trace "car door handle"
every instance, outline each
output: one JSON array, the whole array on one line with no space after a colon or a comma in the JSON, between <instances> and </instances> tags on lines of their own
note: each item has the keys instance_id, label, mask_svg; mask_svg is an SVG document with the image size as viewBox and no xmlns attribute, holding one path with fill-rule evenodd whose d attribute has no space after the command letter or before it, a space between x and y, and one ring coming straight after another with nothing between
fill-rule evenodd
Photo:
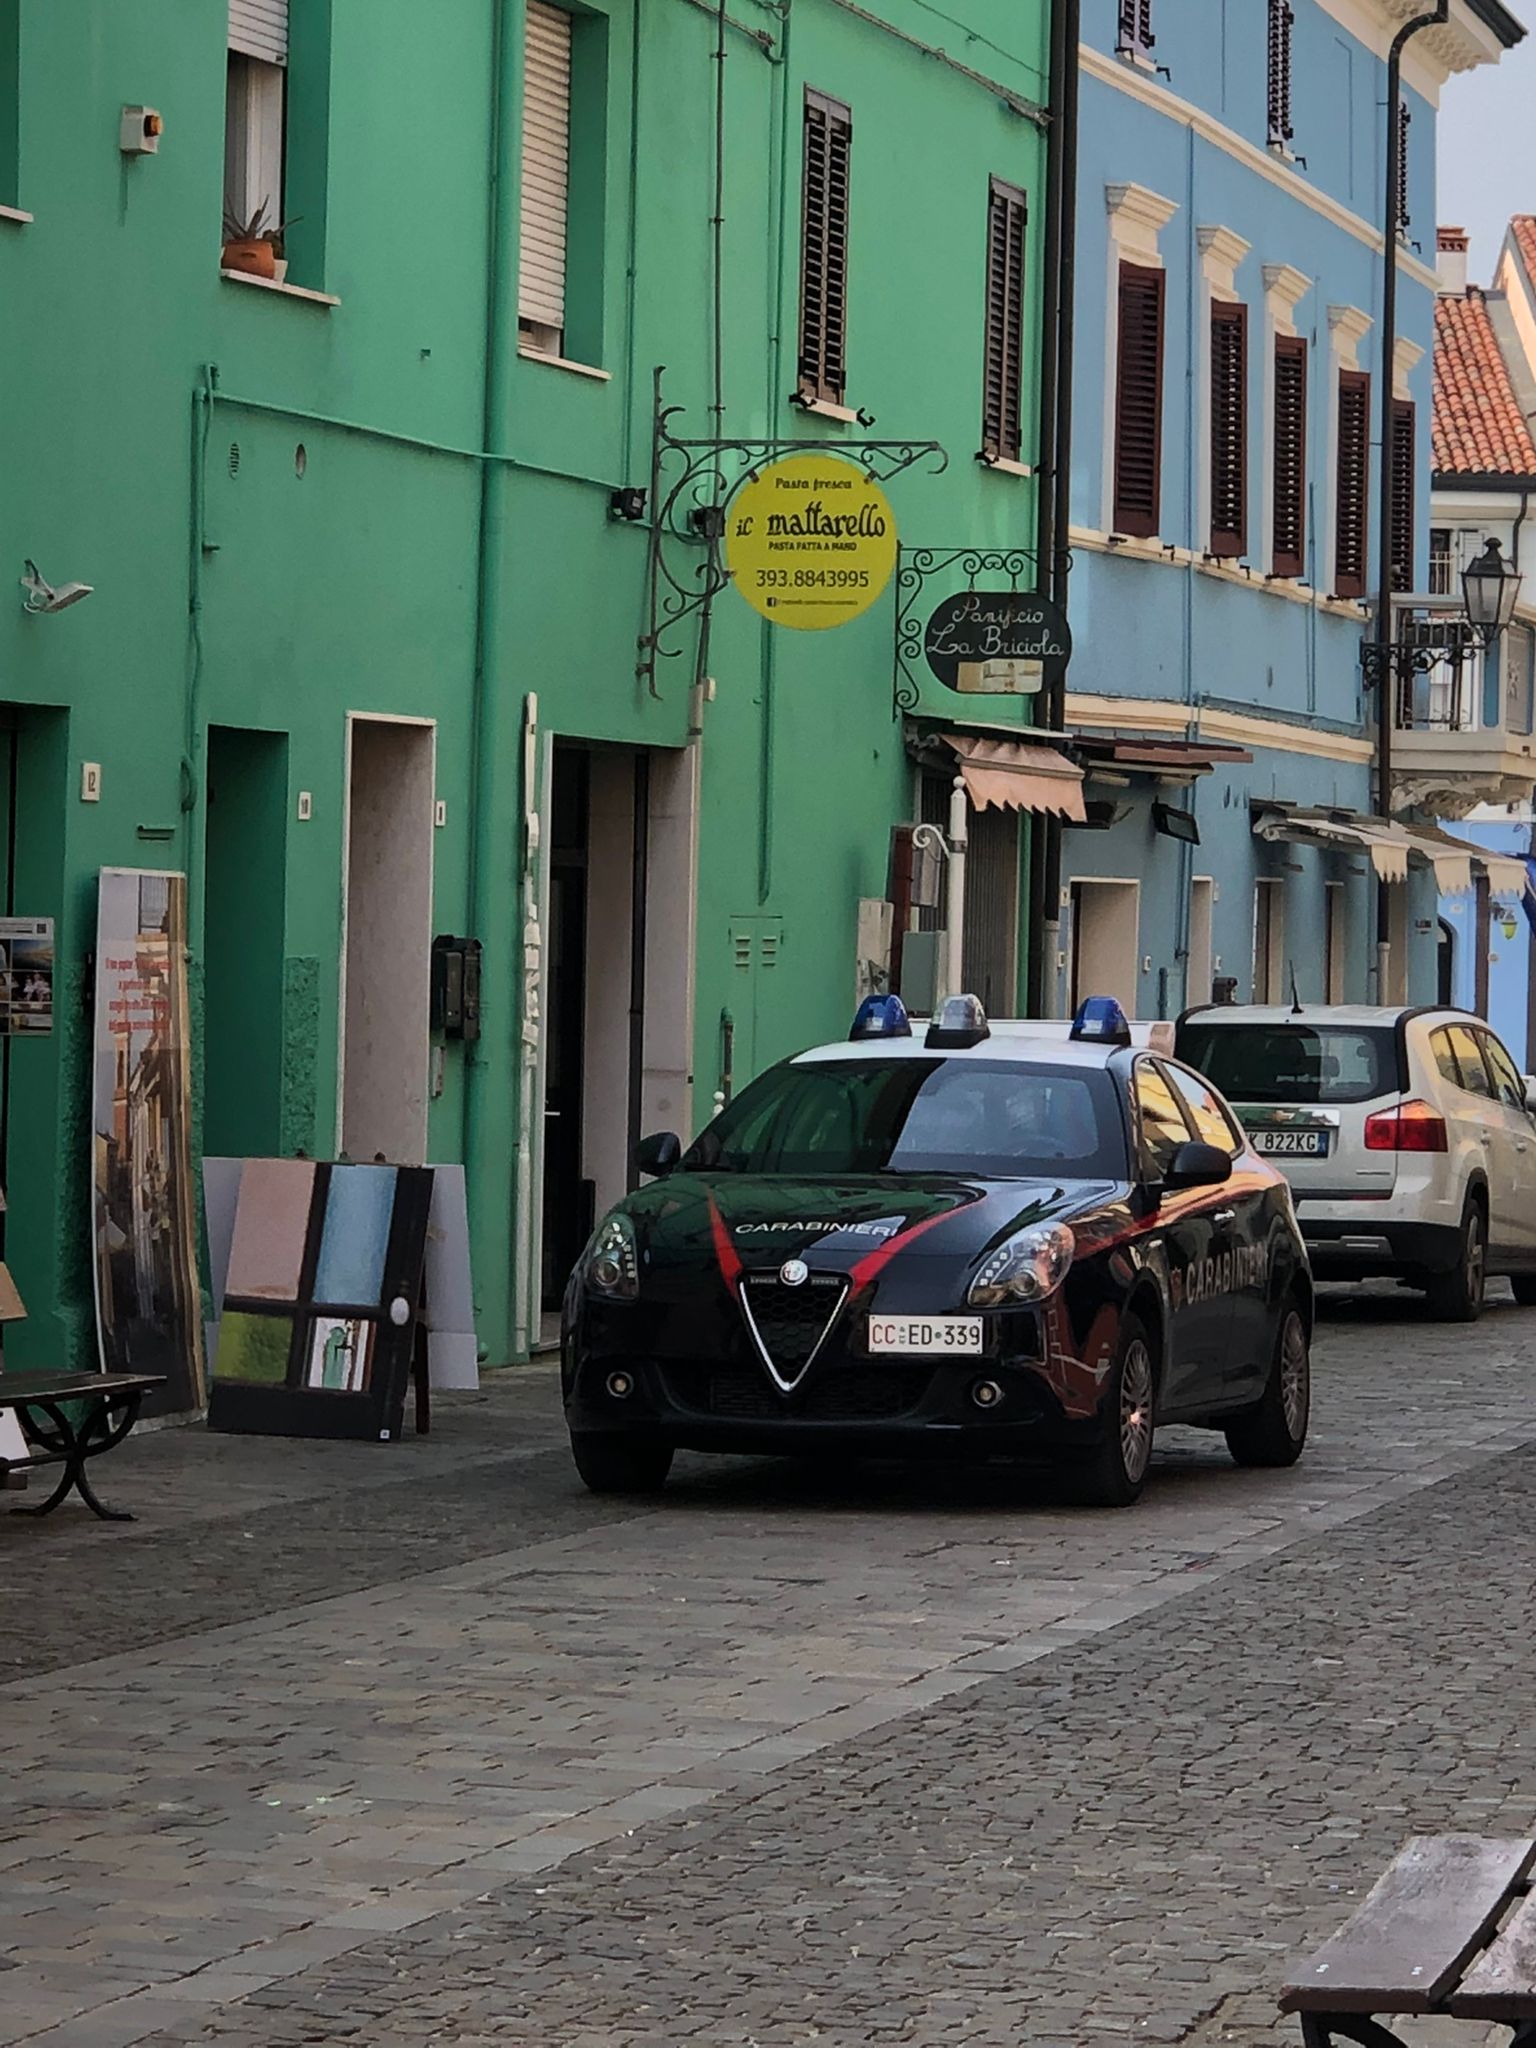
<instances>
[{"instance_id":1,"label":"car door handle","mask_svg":"<svg viewBox=\"0 0 1536 2048\"><path fill-rule=\"evenodd\" d=\"M1236 1209L1227 1208L1215 1211L1211 1219L1214 1225L1228 1225L1236 1220Z\"/></svg>"}]
</instances>

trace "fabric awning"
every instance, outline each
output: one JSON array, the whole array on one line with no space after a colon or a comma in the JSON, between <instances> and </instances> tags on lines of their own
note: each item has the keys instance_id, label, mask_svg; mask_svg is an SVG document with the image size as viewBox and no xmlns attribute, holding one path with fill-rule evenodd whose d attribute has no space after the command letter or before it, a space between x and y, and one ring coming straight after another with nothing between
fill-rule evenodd
<instances>
[{"instance_id":1,"label":"fabric awning","mask_svg":"<svg viewBox=\"0 0 1536 2048\"><path fill-rule=\"evenodd\" d=\"M1086 821L1082 770L1057 749L1019 740L986 738L961 732L945 732L937 735L955 755L971 801L977 810L995 807L1058 816L1074 822Z\"/></svg>"},{"instance_id":2,"label":"fabric awning","mask_svg":"<svg viewBox=\"0 0 1536 2048\"><path fill-rule=\"evenodd\" d=\"M1073 749L1084 759L1090 774L1095 766L1185 781L1211 773L1217 765L1237 765L1253 761L1252 751L1236 744L1194 739L1122 733L1075 732L1072 736Z\"/></svg>"},{"instance_id":3,"label":"fabric awning","mask_svg":"<svg viewBox=\"0 0 1536 2048\"><path fill-rule=\"evenodd\" d=\"M1486 874L1495 888L1522 895L1527 887L1524 862L1462 841L1434 826L1406 826L1393 821L1329 812L1275 809L1256 817L1253 830L1261 839L1319 846L1335 850L1367 853L1378 879L1392 884L1408 879L1410 857L1418 857L1434 870L1437 889L1441 894L1461 894L1471 888L1475 874Z\"/></svg>"}]
</instances>

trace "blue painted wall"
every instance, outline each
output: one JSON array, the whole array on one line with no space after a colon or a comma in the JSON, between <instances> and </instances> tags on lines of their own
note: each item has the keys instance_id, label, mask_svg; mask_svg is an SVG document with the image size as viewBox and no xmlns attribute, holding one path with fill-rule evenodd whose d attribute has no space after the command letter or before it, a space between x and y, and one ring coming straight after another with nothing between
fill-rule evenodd
<instances>
[{"instance_id":1,"label":"blue painted wall","mask_svg":"<svg viewBox=\"0 0 1536 2048\"><path fill-rule=\"evenodd\" d=\"M1269 875L1285 882L1286 952L1305 998L1323 996L1325 882L1345 885L1348 929L1346 997L1374 997L1374 880L1360 861L1255 840L1249 798L1372 811L1368 723L1375 709L1362 687L1357 649L1370 624L1363 606L1331 601L1331 419L1337 371L1328 308L1353 307L1371 318L1357 360L1372 376L1372 509L1375 505L1382 263L1373 238L1385 144L1383 65L1313 0L1295 0L1292 164L1266 149L1266 9L1256 0L1158 0L1154 59L1169 75L1117 58L1114 0L1084 0L1084 38L1106 63L1086 62L1082 81L1073 450L1072 692L1179 706L1213 738L1231 714L1273 722L1250 746L1253 762L1219 768L1184 794L1137 779L1113 793L1133 814L1112 830L1067 832L1063 876L1140 878L1143 1015L1170 1014L1208 991L1187 988L1187 895L1192 874L1215 878L1214 951L1246 1000L1251 990L1255 881ZM1105 188L1127 183L1147 188L1177 207L1156 242L1166 277L1162 492L1159 542L1106 547L1111 512L1104 456L1112 424L1111 313L1117 260ZM1248 540L1247 572L1204 559L1202 334L1207 316L1199 230L1224 227L1250 244L1232 280L1248 311ZM1301 580L1267 588L1263 541L1269 472L1264 392L1270 343L1264 267L1285 265L1312 280L1288 318L1308 343L1307 543ZM1434 110L1410 92L1409 249L1399 272L1398 334L1424 351L1409 377L1419 439L1417 583L1426 577L1433 293L1411 238L1432 250ZM1408 994L1429 999L1435 987L1435 894L1427 870L1409 884ZM1154 795L1196 812L1202 844L1190 850L1152 833L1149 812ZM1146 730L1168 731L1167 710L1146 714Z\"/></svg>"}]
</instances>

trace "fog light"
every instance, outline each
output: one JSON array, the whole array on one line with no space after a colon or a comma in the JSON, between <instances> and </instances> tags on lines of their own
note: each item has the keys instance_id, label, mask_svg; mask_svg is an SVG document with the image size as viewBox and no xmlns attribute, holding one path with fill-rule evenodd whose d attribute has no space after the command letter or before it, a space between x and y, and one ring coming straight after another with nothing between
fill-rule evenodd
<instances>
[{"instance_id":1,"label":"fog light","mask_svg":"<svg viewBox=\"0 0 1536 2048\"><path fill-rule=\"evenodd\" d=\"M977 1406L984 1409L994 1408L1003 1401L1003 1390L997 1383L989 1380L982 1380L975 1383L971 1390L971 1397Z\"/></svg>"},{"instance_id":2,"label":"fog light","mask_svg":"<svg viewBox=\"0 0 1536 2048\"><path fill-rule=\"evenodd\" d=\"M625 1399L633 1392L634 1382L631 1374L621 1371L614 1371L607 1377L606 1384L608 1394L617 1399Z\"/></svg>"}]
</instances>

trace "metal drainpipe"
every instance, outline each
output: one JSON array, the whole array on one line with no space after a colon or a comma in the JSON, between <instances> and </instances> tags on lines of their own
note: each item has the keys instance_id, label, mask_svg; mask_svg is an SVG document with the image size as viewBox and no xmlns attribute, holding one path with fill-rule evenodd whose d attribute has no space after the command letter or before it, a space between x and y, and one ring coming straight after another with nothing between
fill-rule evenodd
<instances>
[{"instance_id":1,"label":"metal drainpipe","mask_svg":"<svg viewBox=\"0 0 1536 2048\"><path fill-rule=\"evenodd\" d=\"M1058 381L1071 371L1059 359L1060 263L1063 224L1062 153L1064 126L1060 115L1068 53L1064 7L1053 8L1050 33L1045 235L1043 249L1042 338L1036 483L1036 577L1041 589L1051 589L1055 550L1054 483L1057 465ZM1046 885L1048 821L1037 817L1030 836L1028 937L1025 1004L1026 1015L1041 1016L1047 975L1054 963L1055 945L1047 946L1053 923Z\"/></svg>"},{"instance_id":2,"label":"metal drainpipe","mask_svg":"<svg viewBox=\"0 0 1536 2048\"><path fill-rule=\"evenodd\" d=\"M1057 337L1059 371L1052 485L1054 500L1052 523L1055 546L1051 569L1051 590L1064 610L1067 604L1070 525L1074 355L1080 17L1080 0L1059 0L1055 12L1061 16L1064 48L1060 115L1062 227L1060 261L1060 313ZM1046 918L1043 934L1047 950L1042 1016L1054 1017L1057 1006L1057 954L1059 949L1063 826L1054 814L1046 821L1044 893ZM1063 675L1052 686L1048 707L1050 727L1058 731L1064 729L1066 681Z\"/></svg>"},{"instance_id":3,"label":"metal drainpipe","mask_svg":"<svg viewBox=\"0 0 1536 2048\"><path fill-rule=\"evenodd\" d=\"M469 889L471 931L484 942L484 1015L490 1029L466 1060L463 1144L472 1213L485 1220L494 1243L499 1219L513 1221L521 1146L531 1143L532 1121L520 1096L529 1083L518 1045L517 963L522 921L516 914L521 835L500 812L504 774L525 755L518 737L522 703L503 671L500 557L510 465L494 458L482 466L478 524L475 667L473 701ZM512 199L517 183L517 126L512 116L522 71L515 0L499 0L494 21L492 56L493 98L488 168L490 197L484 338L483 447L495 458L508 446L511 374L516 346L516 305L506 309L509 281L515 278L518 225ZM518 1075L520 1145L508 1146L495 1113L495 1092L511 1072ZM515 1345L527 1334L518 1313L519 1273L506 1273L505 1321ZM496 1324L502 1275L497 1275L488 1323ZM502 902L507 882L513 883L510 911Z\"/></svg>"},{"instance_id":4,"label":"metal drainpipe","mask_svg":"<svg viewBox=\"0 0 1536 2048\"><path fill-rule=\"evenodd\" d=\"M1376 630L1379 642L1392 642L1392 447L1397 296L1398 193L1401 165L1401 135L1399 114L1402 54L1407 44L1419 31L1448 21L1450 0L1439 0L1436 7L1405 22L1394 37L1388 54L1386 104L1387 135L1385 185L1382 221L1384 267L1380 358L1378 564ZM1391 820L1392 737L1396 712L1396 678L1389 659L1378 676L1376 808L1380 817ZM1386 1003L1390 971L1390 884L1378 883L1376 914L1377 1001Z\"/></svg>"}]
</instances>

